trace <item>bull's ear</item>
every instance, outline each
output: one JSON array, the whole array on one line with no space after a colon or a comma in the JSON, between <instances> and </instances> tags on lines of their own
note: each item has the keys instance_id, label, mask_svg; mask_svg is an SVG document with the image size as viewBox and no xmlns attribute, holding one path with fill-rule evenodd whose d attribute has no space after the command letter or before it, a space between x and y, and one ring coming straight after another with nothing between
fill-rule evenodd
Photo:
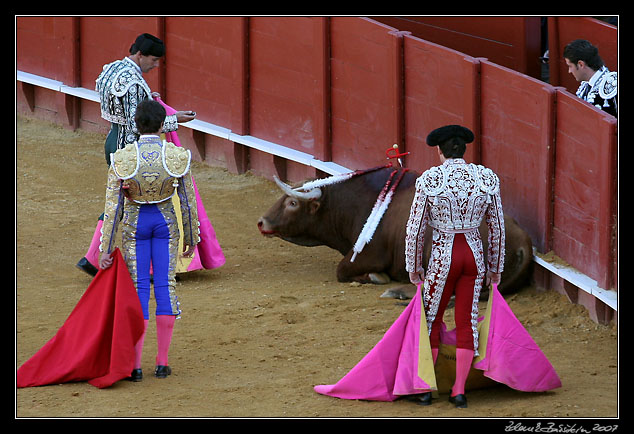
<instances>
[{"instance_id":1,"label":"bull's ear","mask_svg":"<svg viewBox=\"0 0 634 434\"><path fill-rule=\"evenodd\" d=\"M316 200L311 200L310 202L309 200L308 206L309 212L314 215L318 210L320 206L320 202Z\"/></svg>"}]
</instances>

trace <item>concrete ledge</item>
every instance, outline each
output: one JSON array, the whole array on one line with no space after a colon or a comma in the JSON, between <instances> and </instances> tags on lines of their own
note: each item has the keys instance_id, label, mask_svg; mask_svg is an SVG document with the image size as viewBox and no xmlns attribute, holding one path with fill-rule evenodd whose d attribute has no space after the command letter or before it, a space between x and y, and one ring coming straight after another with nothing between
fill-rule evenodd
<instances>
[{"instance_id":1,"label":"concrete ledge","mask_svg":"<svg viewBox=\"0 0 634 434\"><path fill-rule=\"evenodd\" d=\"M21 71L17 71L16 76L17 80L22 82L57 91L61 91L61 87L64 86L62 82L32 74Z\"/></svg>"},{"instance_id":2,"label":"concrete ledge","mask_svg":"<svg viewBox=\"0 0 634 434\"><path fill-rule=\"evenodd\" d=\"M84 99L99 103L100 101L98 93L95 91L83 88L71 87L66 85L62 85L59 90L60 92L74 96Z\"/></svg>"},{"instance_id":3,"label":"concrete ledge","mask_svg":"<svg viewBox=\"0 0 634 434\"><path fill-rule=\"evenodd\" d=\"M332 162L315 159L313 155L306 153L252 136L235 134L229 129L207 122L196 119L178 126L187 128L218 137L261 151L312 167L316 168L331 175L349 172L349 169ZM84 99L99 103L99 96L96 91L84 88L66 86L62 82L21 71L17 71L16 77L18 81L42 87Z\"/></svg>"},{"instance_id":4,"label":"concrete ledge","mask_svg":"<svg viewBox=\"0 0 634 434\"><path fill-rule=\"evenodd\" d=\"M558 276L582 290L600 300L614 310L618 312L618 294L616 291L603 289L597 286L597 282L572 267L565 266L544 260L533 247L534 253L534 261L541 266L550 272Z\"/></svg>"}]
</instances>

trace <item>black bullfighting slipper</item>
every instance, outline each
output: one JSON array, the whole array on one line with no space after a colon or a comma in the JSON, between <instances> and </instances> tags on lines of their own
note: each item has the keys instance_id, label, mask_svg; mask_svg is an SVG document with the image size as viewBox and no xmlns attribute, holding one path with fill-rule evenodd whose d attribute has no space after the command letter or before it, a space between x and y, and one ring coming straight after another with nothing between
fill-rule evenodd
<instances>
[{"instance_id":1,"label":"black bullfighting slipper","mask_svg":"<svg viewBox=\"0 0 634 434\"><path fill-rule=\"evenodd\" d=\"M154 375L158 378L165 378L169 375L171 374L171 368L168 366L161 365L157 365L155 369L155 371Z\"/></svg>"},{"instance_id":2,"label":"black bullfighting slipper","mask_svg":"<svg viewBox=\"0 0 634 434\"><path fill-rule=\"evenodd\" d=\"M455 396L456 397L450 395L449 398L449 402L454 404L457 408L467 408L467 399L465 395L463 394L459 394Z\"/></svg>"},{"instance_id":3,"label":"black bullfighting slipper","mask_svg":"<svg viewBox=\"0 0 634 434\"><path fill-rule=\"evenodd\" d=\"M79 269L94 277L98 273L98 269L94 266L84 257L75 265L79 268Z\"/></svg>"},{"instance_id":4,"label":"black bullfighting slipper","mask_svg":"<svg viewBox=\"0 0 634 434\"><path fill-rule=\"evenodd\" d=\"M406 399L411 402L413 402L419 405L426 406L428 406L432 404L432 393L430 392L426 392L426 393L411 395L406 396Z\"/></svg>"},{"instance_id":5,"label":"black bullfighting slipper","mask_svg":"<svg viewBox=\"0 0 634 434\"><path fill-rule=\"evenodd\" d=\"M142 370L143 369L133 369L131 374L128 378L129 381L137 382L141 381L143 377Z\"/></svg>"}]
</instances>

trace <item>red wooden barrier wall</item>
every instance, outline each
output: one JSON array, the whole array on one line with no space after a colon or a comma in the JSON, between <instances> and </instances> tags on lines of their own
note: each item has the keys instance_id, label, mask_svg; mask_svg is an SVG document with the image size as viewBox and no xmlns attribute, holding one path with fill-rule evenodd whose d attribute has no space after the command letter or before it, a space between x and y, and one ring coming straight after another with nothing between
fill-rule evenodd
<instances>
[{"instance_id":1,"label":"red wooden barrier wall","mask_svg":"<svg viewBox=\"0 0 634 434\"><path fill-rule=\"evenodd\" d=\"M407 165L421 171L439 163L436 150L429 147L425 140L429 133L440 125L459 124L466 126L474 131L476 138L468 147L465 159L470 162L480 163L480 125L479 116L480 98L479 71L480 65L478 60L464 54L406 34L404 38L405 112L405 136L406 150L412 153L406 159Z\"/></svg>"},{"instance_id":2,"label":"red wooden barrier wall","mask_svg":"<svg viewBox=\"0 0 634 434\"><path fill-rule=\"evenodd\" d=\"M250 133L255 136L310 153L314 152L313 120L314 116L312 101L315 88L313 75L312 54L314 49L312 33L304 30L312 27L314 23L308 18L282 18L283 25L279 25L278 18L263 18L253 21L250 31L251 54L250 61Z\"/></svg>"},{"instance_id":3,"label":"red wooden barrier wall","mask_svg":"<svg viewBox=\"0 0 634 434\"><path fill-rule=\"evenodd\" d=\"M412 153L406 160L408 166L421 171L437 163L435 152L424 143L430 130L449 123L460 123L473 129L477 138L466 159L492 167L501 176L504 210L515 217L529 233L540 252L554 251L606 289L616 285L616 250L614 241L616 218L616 120L577 99L574 95L482 58L474 58L366 18L346 17L139 17L129 18L115 17L17 17L17 69L76 86L94 89L94 81L104 64L128 55L128 49L138 33L151 32L165 40L168 49L163 65L146 75L152 89L160 91L166 102L176 108L197 110L198 119L225 127L242 136L249 135L309 154L323 161L333 161L351 169L366 168L385 162L385 150L395 143ZM240 171L249 169L264 176L277 174L295 181L317 173L313 168L193 130L181 128L181 140L205 161ZM18 83L18 110L77 127L108 128L100 118L98 104L28 84Z\"/></svg>"},{"instance_id":4,"label":"red wooden barrier wall","mask_svg":"<svg viewBox=\"0 0 634 434\"><path fill-rule=\"evenodd\" d=\"M75 33L78 28L79 18L61 17L29 17L28 19L18 18L16 30L16 61L19 69L66 83L71 86L79 86L77 60L79 56L74 39Z\"/></svg>"},{"instance_id":5,"label":"red wooden barrier wall","mask_svg":"<svg viewBox=\"0 0 634 434\"><path fill-rule=\"evenodd\" d=\"M414 36L467 54L474 57L485 57L495 63L537 78L541 77L539 60L540 52L540 17L490 17L482 16L478 17L426 16L414 16L394 17L373 17L374 19L404 31L409 31Z\"/></svg>"},{"instance_id":6,"label":"red wooden barrier wall","mask_svg":"<svg viewBox=\"0 0 634 434\"><path fill-rule=\"evenodd\" d=\"M249 134L312 155L319 155L322 159L327 154L324 130L325 118L325 109L322 96L326 91L323 65L324 43L322 32L323 19L315 19L304 17L288 17L282 18L263 17L251 20L249 32ZM304 178L309 173L302 173Z\"/></svg>"},{"instance_id":7,"label":"red wooden barrier wall","mask_svg":"<svg viewBox=\"0 0 634 434\"><path fill-rule=\"evenodd\" d=\"M370 20L350 17L337 17L331 19L331 101L332 159L337 163L353 169L372 167L385 162L385 150L394 144L402 142L399 123L401 119L401 88L399 35L393 29Z\"/></svg>"},{"instance_id":8,"label":"red wooden barrier wall","mask_svg":"<svg viewBox=\"0 0 634 434\"><path fill-rule=\"evenodd\" d=\"M500 176L504 210L514 217L523 228L530 234L534 244L541 252L549 251L549 234L551 218L551 206L552 168L554 121L554 89L548 84L482 59L481 64L481 122L482 164L493 169Z\"/></svg>"},{"instance_id":9,"label":"red wooden barrier wall","mask_svg":"<svg viewBox=\"0 0 634 434\"><path fill-rule=\"evenodd\" d=\"M129 48L140 33L147 32L161 37L163 33L162 28L163 19L154 17L127 17L123 19L119 17L81 17L79 27L79 44L80 49L79 70L81 87L94 90L96 77L101 73L103 65L124 57L129 54ZM147 74L146 80L152 90L164 94L163 84L164 66L161 66ZM48 63L45 70L47 72L52 65ZM47 77L47 74L40 74Z\"/></svg>"},{"instance_id":10,"label":"red wooden barrier wall","mask_svg":"<svg viewBox=\"0 0 634 434\"><path fill-rule=\"evenodd\" d=\"M197 116L212 123L225 126L234 130L244 130L242 119L244 108L239 90L241 83L241 66L240 62L242 49L241 18L230 17L226 18L204 17L170 17L166 22L164 39L168 49L165 57L166 71L166 89L165 100L174 107L189 108L197 111Z\"/></svg>"},{"instance_id":11,"label":"red wooden barrier wall","mask_svg":"<svg viewBox=\"0 0 634 434\"><path fill-rule=\"evenodd\" d=\"M600 287L606 288L615 285L614 259L616 228L616 202L617 198L616 175L617 148L616 143L616 119L587 104L579 104L577 97L559 88L557 95L557 118L553 231L553 250L575 267L597 281Z\"/></svg>"}]
</instances>

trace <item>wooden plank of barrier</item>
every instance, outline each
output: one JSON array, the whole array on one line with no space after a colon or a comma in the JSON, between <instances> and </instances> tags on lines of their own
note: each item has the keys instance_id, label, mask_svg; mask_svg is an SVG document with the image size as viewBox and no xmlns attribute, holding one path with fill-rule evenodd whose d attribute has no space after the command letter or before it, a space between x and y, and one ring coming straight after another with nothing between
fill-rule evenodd
<instances>
[{"instance_id":1,"label":"wooden plank of barrier","mask_svg":"<svg viewBox=\"0 0 634 434\"><path fill-rule=\"evenodd\" d=\"M550 249L550 231L552 220L552 196L553 174L552 166L555 125L555 91L553 87L538 80L512 70L482 59L480 64L481 76L481 119L482 163L497 173L501 180L502 199L505 211L512 215L529 234L540 252L544 252Z\"/></svg>"},{"instance_id":2,"label":"wooden plank of barrier","mask_svg":"<svg viewBox=\"0 0 634 434\"><path fill-rule=\"evenodd\" d=\"M557 88L557 140L554 194L554 212L553 249L573 266L597 281L600 287L608 289L615 286L614 269L616 250L615 241L616 207L616 119L578 98L562 88Z\"/></svg>"},{"instance_id":3,"label":"wooden plank of barrier","mask_svg":"<svg viewBox=\"0 0 634 434\"><path fill-rule=\"evenodd\" d=\"M407 159L407 166L420 171L425 170L438 163L437 156L425 143L426 136L435 128L449 124L461 124L471 129L477 138L468 148L464 158L469 162L479 163L481 159L480 152L480 130L479 101L480 95L479 60L456 51L406 34L404 40L404 80L406 92L404 97L405 141L411 154Z\"/></svg>"}]
</instances>

